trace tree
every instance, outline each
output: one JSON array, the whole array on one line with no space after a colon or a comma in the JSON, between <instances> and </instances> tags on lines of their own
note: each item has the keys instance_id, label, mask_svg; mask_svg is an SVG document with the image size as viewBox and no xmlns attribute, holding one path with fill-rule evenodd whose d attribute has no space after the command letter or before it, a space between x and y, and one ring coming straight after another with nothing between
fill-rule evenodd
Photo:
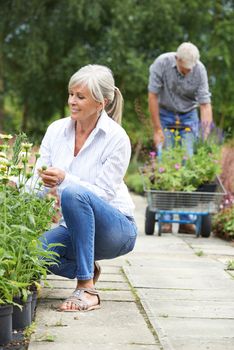
<instances>
[{"instance_id":1,"label":"tree","mask_svg":"<svg viewBox=\"0 0 234 350\"><path fill-rule=\"evenodd\" d=\"M116 84L122 91L125 101L124 125L129 133L133 144L146 143L151 139L151 134L147 102L148 69L153 60L161 53L175 50L180 43L188 40L195 43L200 48L202 61L207 65L213 98L214 114L217 122L226 127L232 125L234 118L233 92L234 88L233 77L233 18L234 14L233 1L229 0L183 0L127 0L123 1L115 0L78 1L74 0L23 0L7 0L0 5L3 21L1 21L0 70L0 90L4 84L4 92L9 96L13 96L22 112L22 127L24 131L44 134L46 126L53 118L63 117L66 113L68 79L78 69L85 64L92 63L104 64L111 68L115 76ZM0 100L0 112L2 109Z\"/></svg>"}]
</instances>

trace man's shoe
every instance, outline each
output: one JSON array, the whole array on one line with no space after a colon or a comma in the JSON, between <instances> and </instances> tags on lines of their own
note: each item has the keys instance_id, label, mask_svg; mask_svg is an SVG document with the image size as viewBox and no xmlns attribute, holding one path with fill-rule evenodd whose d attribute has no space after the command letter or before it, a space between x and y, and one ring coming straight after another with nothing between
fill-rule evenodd
<instances>
[{"instance_id":1,"label":"man's shoe","mask_svg":"<svg viewBox=\"0 0 234 350\"><path fill-rule=\"evenodd\" d=\"M196 232L196 226L193 224L181 224L180 223L178 232L181 233L195 234Z\"/></svg>"},{"instance_id":2,"label":"man's shoe","mask_svg":"<svg viewBox=\"0 0 234 350\"><path fill-rule=\"evenodd\" d=\"M161 232L164 233L172 233L172 224L167 223L163 223L165 224L162 224L162 227Z\"/></svg>"}]
</instances>

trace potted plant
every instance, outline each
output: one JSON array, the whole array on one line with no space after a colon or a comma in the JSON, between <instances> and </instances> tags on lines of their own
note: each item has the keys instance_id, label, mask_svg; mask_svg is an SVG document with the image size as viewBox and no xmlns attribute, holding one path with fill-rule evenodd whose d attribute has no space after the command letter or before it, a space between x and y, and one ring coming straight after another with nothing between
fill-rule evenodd
<instances>
[{"instance_id":1,"label":"potted plant","mask_svg":"<svg viewBox=\"0 0 234 350\"><path fill-rule=\"evenodd\" d=\"M150 152L150 159L141 169L148 188L151 189L161 190L174 192L175 191L181 191L188 192L196 190L201 184L213 182L217 176L221 173L221 167L220 163L221 153L221 146L213 136L211 135L205 140L198 139L195 143L195 149L193 157L189 157L184 146L180 144L180 135L175 135L175 145L169 149L164 149L159 158L156 152Z\"/></svg>"},{"instance_id":2,"label":"potted plant","mask_svg":"<svg viewBox=\"0 0 234 350\"><path fill-rule=\"evenodd\" d=\"M23 328L31 323L31 308L26 306L30 304L32 286L37 286L41 278L46 278L47 268L50 263L55 260L55 254L52 252L45 252L42 248L39 238L40 234L49 228L51 223L51 219L55 212L54 205L54 199L52 196L43 198L38 197L37 192L41 187L40 183L36 181L29 183L29 181L35 174L35 164L40 154L36 153L33 161L30 153L32 146L27 140L25 134L20 134L16 139L12 147L10 144L12 136L0 134L1 143L0 148L0 230L1 247L5 251L0 264L1 287L0 290L0 303L13 304L15 312L23 315L24 308L28 310L28 316L22 327L17 324L14 328ZM18 186L12 186L12 179L18 183Z\"/></svg>"},{"instance_id":3,"label":"potted plant","mask_svg":"<svg viewBox=\"0 0 234 350\"><path fill-rule=\"evenodd\" d=\"M159 157L156 152L150 152L150 158L140 170L143 177L144 186L147 191L157 191L157 207L163 209L169 209L178 206L194 206L199 199L199 194L194 194L191 201L190 193L196 191L200 192L202 190L200 186L214 182L216 178L221 172L221 166L220 162L221 152L221 146L212 134L205 140L198 139L195 145L195 150L194 155L190 157L181 143L181 139L178 133L175 137L175 144L172 148L163 150ZM163 192L168 192L168 196L164 196ZM167 197L168 203L164 203ZM162 196L160 196L160 191L162 191Z\"/></svg>"},{"instance_id":4,"label":"potted plant","mask_svg":"<svg viewBox=\"0 0 234 350\"><path fill-rule=\"evenodd\" d=\"M13 297L14 287L12 283L4 275L5 269L9 263L6 253L3 248L0 248L0 322L1 326L0 329L0 345L4 345L12 340L12 321L13 305L12 307Z\"/></svg>"}]
</instances>

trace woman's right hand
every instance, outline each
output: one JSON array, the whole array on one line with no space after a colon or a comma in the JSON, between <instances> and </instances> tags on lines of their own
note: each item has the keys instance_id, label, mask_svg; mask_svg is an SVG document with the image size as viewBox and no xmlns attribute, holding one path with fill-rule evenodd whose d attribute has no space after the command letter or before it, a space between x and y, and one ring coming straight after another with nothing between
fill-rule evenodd
<instances>
[{"instance_id":1,"label":"woman's right hand","mask_svg":"<svg viewBox=\"0 0 234 350\"><path fill-rule=\"evenodd\" d=\"M45 169L39 169L38 171L41 178L45 186L51 188L60 185L62 181L63 181L65 177L65 172L62 170L57 168L51 167L49 167Z\"/></svg>"}]
</instances>

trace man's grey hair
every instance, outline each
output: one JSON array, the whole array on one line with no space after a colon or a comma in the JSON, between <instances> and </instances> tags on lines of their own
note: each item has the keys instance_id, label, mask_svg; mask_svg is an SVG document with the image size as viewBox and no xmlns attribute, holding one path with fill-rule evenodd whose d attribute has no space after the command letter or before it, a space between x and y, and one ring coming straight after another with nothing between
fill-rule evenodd
<instances>
[{"instance_id":1,"label":"man's grey hair","mask_svg":"<svg viewBox=\"0 0 234 350\"><path fill-rule=\"evenodd\" d=\"M177 48L176 57L183 62L182 63L182 64L184 68L191 69L195 66L198 61L200 57L199 51L197 47L193 44L189 42L184 42Z\"/></svg>"}]
</instances>

